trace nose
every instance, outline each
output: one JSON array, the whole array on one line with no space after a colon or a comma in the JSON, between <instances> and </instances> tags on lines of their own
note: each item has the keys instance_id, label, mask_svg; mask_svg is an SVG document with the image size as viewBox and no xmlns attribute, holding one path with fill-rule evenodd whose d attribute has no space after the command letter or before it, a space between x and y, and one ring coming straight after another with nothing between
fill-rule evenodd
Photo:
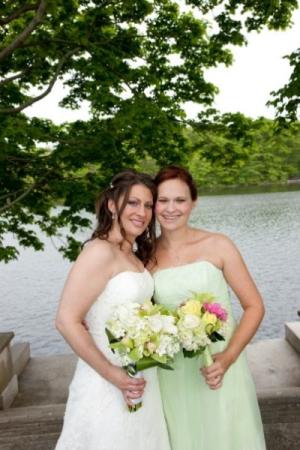
<instances>
[{"instance_id":1,"label":"nose","mask_svg":"<svg viewBox=\"0 0 300 450\"><path fill-rule=\"evenodd\" d=\"M166 211L169 212L173 212L175 209L175 205L173 201L169 201L166 206Z\"/></svg>"},{"instance_id":2,"label":"nose","mask_svg":"<svg viewBox=\"0 0 300 450\"><path fill-rule=\"evenodd\" d=\"M139 208L137 212L139 216L144 217L146 216L146 209L145 205L141 204L140 203Z\"/></svg>"}]
</instances>

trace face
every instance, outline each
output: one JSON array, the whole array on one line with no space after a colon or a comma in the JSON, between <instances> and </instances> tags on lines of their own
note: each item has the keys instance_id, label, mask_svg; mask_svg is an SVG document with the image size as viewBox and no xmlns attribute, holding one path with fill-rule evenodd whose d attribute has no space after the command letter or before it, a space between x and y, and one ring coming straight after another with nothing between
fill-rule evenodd
<instances>
[{"instance_id":1,"label":"face","mask_svg":"<svg viewBox=\"0 0 300 450\"><path fill-rule=\"evenodd\" d=\"M171 230L175 230L185 226L188 222L189 217L192 210L195 205L195 201L192 200L189 187L186 183L179 179L171 179L161 183L158 187L158 196L155 208L156 217L162 229Z\"/></svg>"},{"instance_id":2,"label":"face","mask_svg":"<svg viewBox=\"0 0 300 450\"><path fill-rule=\"evenodd\" d=\"M121 222L127 237L129 238L132 237L133 239L143 233L149 224L151 220L153 212L153 197L151 191L144 185L139 184L132 186L130 191L127 203L121 215ZM123 197L120 200L120 206L122 205Z\"/></svg>"}]
</instances>

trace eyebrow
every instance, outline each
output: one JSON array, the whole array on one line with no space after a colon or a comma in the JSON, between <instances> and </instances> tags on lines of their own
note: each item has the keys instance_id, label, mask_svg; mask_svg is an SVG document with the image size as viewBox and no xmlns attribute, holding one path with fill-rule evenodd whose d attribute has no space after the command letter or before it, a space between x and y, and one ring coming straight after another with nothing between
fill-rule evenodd
<instances>
[{"instance_id":1,"label":"eyebrow","mask_svg":"<svg viewBox=\"0 0 300 450\"><path fill-rule=\"evenodd\" d=\"M135 200L140 202L142 201L138 198L134 196L131 197L131 196L127 199L130 200ZM145 203L153 203L153 200L146 200Z\"/></svg>"},{"instance_id":2,"label":"eyebrow","mask_svg":"<svg viewBox=\"0 0 300 450\"><path fill-rule=\"evenodd\" d=\"M170 197L164 195L160 195L159 194L158 199L169 199ZM177 196L173 198L175 199L186 199L187 197L183 195L181 196Z\"/></svg>"}]
</instances>

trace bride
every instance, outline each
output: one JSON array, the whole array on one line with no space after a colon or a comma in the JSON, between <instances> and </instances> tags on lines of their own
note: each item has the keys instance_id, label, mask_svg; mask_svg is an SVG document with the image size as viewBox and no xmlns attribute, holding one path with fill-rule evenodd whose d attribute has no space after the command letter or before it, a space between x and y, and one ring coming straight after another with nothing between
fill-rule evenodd
<instances>
[{"instance_id":1,"label":"bride","mask_svg":"<svg viewBox=\"0 0 300 450\"><path fill-rule=\"evenodd\" d=\"M97 215L98 224L92 238L85 246L71 270L63 290L56 321L57 328L79 357L74 376L70 386L62 432L55 450L140 450L145 447L149 450L170 450L155 368L146 371L143 378L137 379L129 377L121 367L109 347L105 331L105 324L111 313L112 308L121 303L130 302L141 302L152 297L153 291L153 279L144 267L153 255L154 227L153 206L156 195L155 187L150 177L127 169L115 176L110 185L102 194L98 202ZM137 412L129 413L126 403L132 405L133 400L143 396L143 405ZM132 247L135 240L138 250L133 254ZM87 326L83 325L83 319Z\"/></svg>"}]
</instances>

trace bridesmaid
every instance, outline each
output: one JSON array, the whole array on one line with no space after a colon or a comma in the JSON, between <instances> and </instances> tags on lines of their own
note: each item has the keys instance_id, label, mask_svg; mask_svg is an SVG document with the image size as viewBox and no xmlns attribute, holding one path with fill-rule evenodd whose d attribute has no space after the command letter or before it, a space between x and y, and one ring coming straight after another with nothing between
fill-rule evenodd
<instances>
[{"instance_id":1,"label":"bridesmaid","mask_svg":"<svg viewBox=\"0 0 300 450\"><path fill-rule=\"evenodd\" d=\"M202 358L184 359L181 353L175 358L175 371L159 371L160 386L171 443L172 450L266 450L263 429L254 384L248 366L244 349L254 335L264 315L264 306L260 295L238 250L231 240L224 235L194 228L188 225L190 214L197 201L197 190L191 175L183 168L171 166L161 170L157 175L155 181L158 188L158 197L156 205L156 216L161 228L161 234L157 242L156 257L151 268L155 282L155 301L174 308L190 296L192 292L211 292L228 312L229 322L226 340L211 344L210 348L214 362L209 368L202 368ZM234 323L228 289L228 284L235 293L244 311L239 324Z\"/></svg>"}]
</instances>

